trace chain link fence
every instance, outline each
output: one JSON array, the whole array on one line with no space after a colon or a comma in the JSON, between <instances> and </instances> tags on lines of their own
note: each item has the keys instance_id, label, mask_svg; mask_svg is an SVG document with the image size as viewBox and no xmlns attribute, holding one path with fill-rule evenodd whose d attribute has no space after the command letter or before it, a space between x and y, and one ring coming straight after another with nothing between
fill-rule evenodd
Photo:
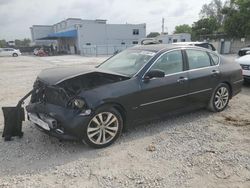
<instances>
[{"instance_id":1,"label":"chain link fence","mask_svg":"<svg viewBox=\"0 0 250 188\"><path fill-rule=\"evenodd\" d=\"M112 55L125 49L131 47L135 45L83 45L81 49L81 55L86 56L97 56Z\"/></svg>"}]
</instances>

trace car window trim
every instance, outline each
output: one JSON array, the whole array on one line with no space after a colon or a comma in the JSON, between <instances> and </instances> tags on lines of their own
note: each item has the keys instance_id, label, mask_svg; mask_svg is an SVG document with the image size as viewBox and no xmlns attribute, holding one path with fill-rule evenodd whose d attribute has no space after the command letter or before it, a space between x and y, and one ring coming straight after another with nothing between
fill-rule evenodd
<instances>
[{"instance_id":1,"label":"car window trim","mask_svg":"<svg viewBox=\"0 0 250 188\"><path fill-rule=\"evenodd\" d=\"M143 78L144 78L146 74L153 66L162 56L170 52L175 51L181 51L182 56L182 60L183 70L178 72L169 74L165 74L165 75L164 77L176 74L182 73L186 70L184 70L186 66L183 64L185 64L184 57L182 50L182 48L178 49L175 49L169 50L163 53L158 57L157 58L150 66L145 72L142 77Z\"/></svg>"},{"instance_id":2,"label":"car window trim","mask_svg":"<svg viewBox=\"0 0 250 188\"><path fill-rule=\"evenodd\" d=\"M207 52L208 57L209 55L210 62L210 66L216 65L215 64L210 54Z\"/></svg>"},{"instance_id":3,"label":"car window trim","mask_svg":"<svg viewBox=\"0 0 250 188\"><path fill-rule=\"evenodd\" d=\"M149 67L143 74L141 78L143 78L145 75L150 69L158 59L159 58L164 54L168 52L176 50L180 50L182 51L183 59L184 70L180 72L170 74L166 75L165 76L165 77L182 73L186 73L187 72L199 70L208 68L213 67L219 66L221 62L221 57L215 53L215 52L208 49L204 49L200 47L199 49L187 46L176 49L168 50L164 52L161 52L167 49L163 49L161 50L146 63L133 77L134 77L138 76L140 72L144 69L151 60L158 54L160 54L155 60L154 61ZM205 67L203 67L195 69L189 69L189 65L186 52L187 49L196 50L205 52L214 54L215 55L219 58L219 61L217 65L213 65Z\"/></svg>"}]
</instances>

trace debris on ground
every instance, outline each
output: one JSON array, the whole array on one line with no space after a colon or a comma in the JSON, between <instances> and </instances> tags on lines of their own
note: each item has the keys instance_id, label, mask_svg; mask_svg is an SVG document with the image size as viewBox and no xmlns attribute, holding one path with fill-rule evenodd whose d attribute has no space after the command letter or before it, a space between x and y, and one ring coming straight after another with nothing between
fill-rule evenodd
<instances>
[{"instance_id":1,"label":"debris on ground","mask_svg":"<svg viewBox=\"0 0 250 188\"><path fill-rule=\"evenodd\" d=\"M151 144L146 147L146 151L148 151L152 152L156 150L156 148L154 144L153 143Z\"/></svg>"}]
</instances>

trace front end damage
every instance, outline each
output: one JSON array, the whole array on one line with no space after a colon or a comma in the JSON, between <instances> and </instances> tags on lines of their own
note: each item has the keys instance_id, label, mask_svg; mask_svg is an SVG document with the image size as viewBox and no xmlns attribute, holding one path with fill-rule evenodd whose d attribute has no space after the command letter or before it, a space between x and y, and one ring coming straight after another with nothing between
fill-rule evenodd
<instances>
[{"instance_id":1,"label":"front end damage","mask_svg":"<svg viewBox=\"0 0 250 188\"><path fill-rule=\"evenodd\" d=\"M49 85L38 79L37 80L34 85L34 93L32 94L30 104L26 106L26 110L28 113L28 119L39 127L43 131L57 137L61 139L70 139L81 138L83 124L88 122L88 118L91 113L91 109L88 109L87 105L83 99L75 94L68 92L62 87L58 85L53 86Z\"/></svg>"},{"instance_id":2,"label":"front end damage","mask_svg":"<svg viewBox=\"0 0 250 188\"><path fill-rule=\"evenodd\" d=\"M93 109L88 105L88 101L84 98L84 91L90 90L99 86L112 83L126 79L126 77L104 73L94 72L70 78L56 83L55 85L49 84L43 81L42 78L38 78L34 84L34 91L32 94L30 104L26 106L26 110L28 113L28 119L32 122L38 126L38 128L51 135L59 138L60 139L68 139L66 140L80 139L82 138L84 125L87 125L90 119Z\"/></svg>"},{"instance_id":3,"label":"front end damage","mask_svg":"<svg viewBox=\"0 0 250 188\"><path fill-rule=\"evenodd\" d=\"M35 124L42 130L45 132L61 139L68 139L70 140L78 138L80 139L82 134L82 128L84 124L88 123L90 113L88 114L83 115L77 111L73 109L69 109L55 105L46 103L32 103L27 106L26 109L28 113L28 119Z\"/></svg>"}]
</instances>

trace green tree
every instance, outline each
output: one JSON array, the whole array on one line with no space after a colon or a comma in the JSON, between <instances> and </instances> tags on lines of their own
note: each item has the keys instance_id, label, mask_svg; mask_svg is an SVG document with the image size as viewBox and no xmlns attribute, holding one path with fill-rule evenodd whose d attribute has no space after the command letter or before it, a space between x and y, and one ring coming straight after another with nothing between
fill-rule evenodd
<instances>
[{"instance_id":1,"label":"green tree","mask_svg":"<svg viewBox=\"0 0 250 188\"><path fill-rule=\"evenodd\" d=\"M193 23L192 28L192 40L200 40L204 36L214 34L218 30L219 26L218 22L217 21L214 17L209 17L211 18L205 18L201 19L196 22Z\"/></svg>"},{"instance_id":2,"label":"green tree","mask_svg":"<svg viewBox=\"0 0 250 188\"><path fill-rule=\"evenodd\" d=\"M223 17L222 10L224 6L222 0L212 0L210 3L206 4L203 5L201 10L200 13L201 18L213 18L211 17L215 18L218 23L218 24L222 25L223 21Z\"/></svg>"},{"instance_id":3,"label":"green tree","mask_svg":"<svg viewBox=\"0 0 250 188\"><path fill-rule=\"evenodd\" d=\"M156 32L150 32L147 36L147 38L152 38L156 37L160 35L160 33Z\"/></svg>"},{"instance_id":4,"label":"green tree","mask_svg":"<svg viewBox=\"0 0 250 188\"><path fill-rule=\"evenodd\" d=\"M2 48L6 46L6 40L2 39L4 40L0 40L0 48Z\"/></svg>"},{"instance_id":5,"label":"green tree","mask_svg":"<svg viewBox=\"0 0 250 188\"><path fill-rule=\"evenodd\" d=\"M22 46L22 41L18 39L16 39L15 42L15 46L20 47Z\"/></svg>"},{"instance_id":6,"label":"green tree","mask_svg":"<svg viewBox=\"0 0 250 188\"><path fill-rule=\"evenodd\" d=\"M233 37L239 38L246 37L250 37L250 1L248 0L231 0L229 1L228 1L226 6L223 8L222 12L225 16L224 27L224 29L228 36Z\"/></svg>"},{"instance_id":7,"label":"green tree","mask_svg":"<svg viewBox=\"0 0 250 188\"><path fill-rule=\"evenodd\" d=\"M191 34L192 33L192 29L189 25L185 24L181 25L179 25L175 27L175 31L174 32L175 34L182 33L190 33Z\"/></svg>"},{"instance_id":8,"label":"green tree","mask_svg":"<svg viewBox=\"0 0 250 188\"><path fill-rule=\"evenodd\" d=\"M29 46L31 42L31 40L27 38L26 37L23 41L23 45L25 46Z\"/></svg>"},{"instance_id":9,"label":"green tree","mask_svg":"<svg viewBox=\"0 0 250 188\"><path fill-rule=\"evenodd\" d=\"M18 47L25 47L29 46L29 45L31 41L32 40L26 38L22 40L16 39L15 41L15 45Z\"/></svg>"}]
</instances>

